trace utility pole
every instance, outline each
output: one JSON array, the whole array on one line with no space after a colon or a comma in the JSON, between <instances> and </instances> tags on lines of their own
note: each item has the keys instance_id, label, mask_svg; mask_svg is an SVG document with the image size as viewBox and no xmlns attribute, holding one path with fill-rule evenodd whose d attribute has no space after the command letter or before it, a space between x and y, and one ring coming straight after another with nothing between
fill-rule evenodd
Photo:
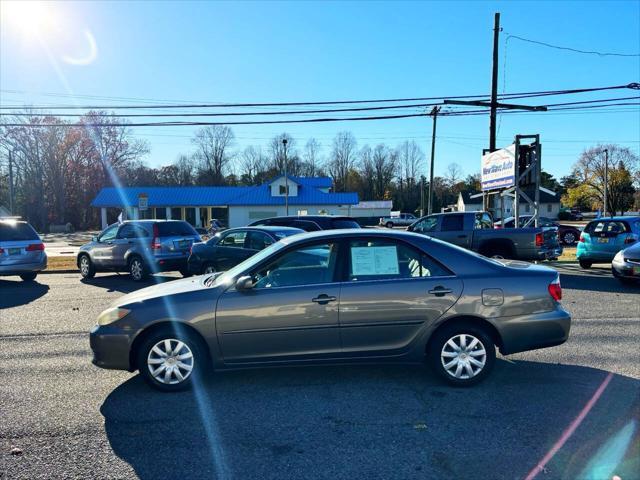
<instances>
[{"instance_id":1,"label":"utility pole","mask_svg":"<svg viewBox=\"0 0 640 480\"><path fill-rule=\"evenodd\" d=\"M287 168L287 139L283 137L282 141L284 149L284 165L285 187L285 208L286 214L288 217L289 213L288 200L289 192Z\"/></svg>"},{"instance_id":2,"label":"utility pole","mask_svg":"<svg viewBox=\"0 0 640 480\"><path fill-rule=\"evenodd\" d=\"M425 197L424 193L425 185L425 179L424 175L421 176L420 185L420 217L424 216L425 208Z\"/></svg>"},{"instance_id":3,"label":"utility pole","mask_svg":"<svg viewBox=\"0 0 640 480\"><path fill-rule=\"evenodd\" d=\"M603 216L607 217L608 203L608 149L604 149L605 158L604 181L604 191L603 212Z\"/></svg>"},{"instance_id":4,"label":"utility pole","mask_svg":"<svg viewBox=\"0 0 640 480\"><path fill-rule=\"evenodd\" d=\"M494 28L493 49L492 72L490 119L489 149L492 152L496 150L496 124L497 102L498 74L498 53L499 43L500 21L500 13L496 11L494 18Z\"/></svg>"},{"instance_id":5,"label":"utility pole","mask_svg":"<svg viewBox=\"0 0 640 480\"><path fill-rule=\"evenodd\" d=\"M14 200L13 177L13 153L10 149L8 153L9 171L9 207L10 215L14 215Z\"/></svg>"},{"instance_id":6,"label":"utility pole","mask_svg":"<svg viewBox=\"0 0 640 480\"><path fill-rule=\"evenodd\" d=\"M429 215L433 213L432 209L433 207L433 193L434 171L434 162L435 150L436 134L437 116L440 110L440 107L434 106L430 114L433 119L432 141L431 150L430 173L429 189L428 200L428 213Z\"/></svg>"}]
</instances>

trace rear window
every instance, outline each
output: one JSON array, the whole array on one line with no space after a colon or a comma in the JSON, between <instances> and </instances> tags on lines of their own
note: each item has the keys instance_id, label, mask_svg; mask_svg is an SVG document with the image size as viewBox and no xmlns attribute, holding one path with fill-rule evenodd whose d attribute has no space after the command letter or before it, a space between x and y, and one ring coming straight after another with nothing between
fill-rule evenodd
<instances>
[{"instance_id":1,"label":"rear window","mask_svg":"<svg viewBox=\"0 0 640 480\"><path fill-rule=\"evenodd\" d=\"M586 232L590 234L593 233L625 233L630 232L630 227L626 222L620 221L594 221L589 224L585 229Z\"/></svg>"},{"instance_id":2,"label":"rear window","mask_svg":"<svg viewBox=\"0 0 640 480\"><path fill-rule=\"evenodd\" d=\"M158 228L159 237L180 236L197 236L198 234L191 225L186 222L160 222L156 224Z\"/></svg>"},{"instance_id":3,"label":"rear window","mask_svg":"<svg viewBox=\"0 0 640 480\"><path fill-rule=\"evenodd\" d=\"M15 222L17 223L9 222L0 222L0 241L9 241L32 240L39 240L39 237L35 230L27 223Z\"/></svg>"},{"instance_id":4,"label":"rear window","mask_svg":"<svg viewBox=\"0 0 640 480\"><path fill-rule=\"evenodd\" d=\"M336 219L332 220L332 226L335 230L336 229L360 228L360 226L355 220L349 219Z\"/></svg>"}]
</instances>

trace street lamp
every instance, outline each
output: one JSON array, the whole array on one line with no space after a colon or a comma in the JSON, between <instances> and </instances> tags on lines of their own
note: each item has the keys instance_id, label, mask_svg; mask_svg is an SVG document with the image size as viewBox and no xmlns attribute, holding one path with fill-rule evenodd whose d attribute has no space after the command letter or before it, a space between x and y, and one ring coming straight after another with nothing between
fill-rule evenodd
<instances>
[{"instance_id":1,"label":"street lamp","mask_svg":"<svg viewBox=\"0 0 640 480\"><path fill-rule=\"evenodd\" d=\"M285 187L285 211L287 216L289 215L288 202L289 190L288 186L287 163L287 139L283 137L282 141L284 150L284 165Z\"/></svg>"}]
</instances>

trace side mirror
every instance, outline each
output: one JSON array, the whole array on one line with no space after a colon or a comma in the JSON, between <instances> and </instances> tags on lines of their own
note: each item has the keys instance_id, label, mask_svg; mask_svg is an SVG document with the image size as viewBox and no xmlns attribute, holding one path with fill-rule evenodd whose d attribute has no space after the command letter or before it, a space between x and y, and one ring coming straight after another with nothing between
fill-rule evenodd
<instances>
[{"instance_id":1,"label":"side mirror","mask_svg":"<svg viewBox=\"0 0 640 480\"><path fill-rule=\"evenodd\" d=\"M246 275L239 277L236 281L235 286L236 290L240 291L249 290L253 288L254 284L253 280L251 276Z\"/></svg>"},{"instance_id":2,"label":"side mirror","mask_svg":"<svg viewBox=\"0 0 640 480\"><path fill-rule=\"evenodd\" d=\"M410 224L407 228L407 231L411 232L414 231L414 227L412 223L411 226Z\"/></svg>"}]
</instances>

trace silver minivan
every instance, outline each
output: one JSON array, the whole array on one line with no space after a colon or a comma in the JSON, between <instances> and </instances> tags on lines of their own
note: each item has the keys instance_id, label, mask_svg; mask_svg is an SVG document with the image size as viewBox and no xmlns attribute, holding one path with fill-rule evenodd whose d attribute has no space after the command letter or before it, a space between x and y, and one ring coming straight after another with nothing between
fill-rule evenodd
<instances>
[{"instance_id":1,"label":"silver minivan","mask_svg":"<svg viewBox=\"0 0 640 480\"><path fill-rule=\"evenodd\" d=\"M102 232L89 243L82 246L77 257L77 264L83 278L92 278L98 271L128 271L134 281L141 281L152 273L176 270L181 272L184 276L188 276L187 261L192 244L202 240L194 228L188 222L175 220L134 220L111 225Z\"/></svg>"},{"instance_id":2,"label":"silver minivan","mask_svg":"<svg viewBox=\"0 0 640 480\"><path fill-rule=\"evenodd\" d=\"M39 272L45 269L47 265L47 258L44 244L37 233L29 223L12 218L0 219L0 276L20 276L23 281L33 281Z\"/></svg>"}]
</instances>

